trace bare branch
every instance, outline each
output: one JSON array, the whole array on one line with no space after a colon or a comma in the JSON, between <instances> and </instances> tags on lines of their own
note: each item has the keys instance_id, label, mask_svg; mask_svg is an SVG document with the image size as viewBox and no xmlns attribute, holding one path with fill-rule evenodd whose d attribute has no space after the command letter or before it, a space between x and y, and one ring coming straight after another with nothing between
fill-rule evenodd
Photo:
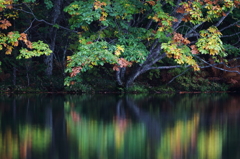
<instances>
[{"instance_id":1,"label":"bare branch","mask_svg":"<svg viewBox=\"0 0 240 159\"><path fill-rule=\"evenodd\" d=\"M240 32L238 32L233 34L221 36L221 38L231 37L234 36L238 36L236 35L240 34Z\"/></svg>"},{"instance_id":2,"label":"bare branch","mask_svg":"<svg viewBox=\"0 0 240 159\"><path fill-rule=\"evenodd\" d=\"M174 66L164 66L154 67L150 67L147 69L146 70L146 71L154 69L170 69L183 67L183 65L176 65ZM187 67L189 67L188 65Z\"/></svg>"},{"instance_id":3,"label":"bare branch","mask_svg":"<svg viewBox=\"0 0 240 159\"><path fill-rule=\"evenodd\" d=\"M221 32L224 30L229 28L233 26L238 24L239 22L240 24L240 20L236 21L236 22L229 25L219 30Z\"/></svg>"},{"instance_id":4,"label":"bare branch","mask_svg":"<svg viewBox=\"0 0 240 159\"><path fill-rule=\"evenodd\" d=\"M204 22L201 23L196 25L184 36L187 38L191 35L192 32L195 32L196 29L204 23Z\"/></svg>"},{"instance_id":5,"label":"bare branch","mask_svg":"<svg viewBox=\"0 0 240 159\"><path fill-rule=\"evenodd\" d=\"M42 19L38 19L29 7L26 5L30 10L31 12L26 11L26 10L15 8L13 8L13 9L21 11L25 13L30 14L35 18L33 19L39 22L43 22L47 24L52 26L55 25L57 25L46 21ZM59 27L60 28L71 32L78 33L78 32L65 27L58 25Z\"/></svg>"},{"instance_id":6,"label":"bare branch","mask_svg":"<svg viewBox=\"0 0 240 159\"><path fill-rule=\"evenodd\" d=\"M204 60L199 57L196 56L197 58L206 64L210 67L211 67L224 71L229 72L233 72L239 74L240 74L240 72L238 71L231 70L227 70L223 68L217 67L214 65L219 65L220 63L215 64L211 64ZM204 67L199 67L202 68L206 68L206 66L202 66ZM223 64L223 63L222 62L222 64Z\"/></svg>"},{"instance_id":7,"label":"bare branch","mask_svg":"<svg viewBox=\"0 0 240 159\"><path fill-rule=\"evenodd\" d=\"M217 27L218 27L229 14L233 9L232 7L226 14L226 15L221 18L218 22L218 23L214 25Z\"/></svg>"},{"instance_id":8,"label":"bare branch","mask_svg":"<svg viewBox=\"0 0 240 159\"><path fill-rule=\"evenodd\" d=\"M31 28L33 23L35 20L36 19L33 19L30 25L24 32L25 33Z\"/></svg>"},{"instance_id":9,"label":"bare branch","mask_svg":"<svg viewBox=\"0 0 240 159\"><path fill-rule=\"evenodd\" d=\"M170 84L172 82L178 77L182 75L187 72L190 68L187 69L178 75L172 78L166 85Z\"/></svg>"}]
</instances>

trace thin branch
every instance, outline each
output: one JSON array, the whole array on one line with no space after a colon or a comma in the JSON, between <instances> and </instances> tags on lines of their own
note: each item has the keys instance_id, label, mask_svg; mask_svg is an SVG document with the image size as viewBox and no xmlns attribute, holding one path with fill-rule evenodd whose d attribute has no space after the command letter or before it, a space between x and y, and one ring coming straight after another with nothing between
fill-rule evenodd
<instances>
[{"instance_id":1,"label":"thin branch","mask_svg":"<svg viewBox=\"0 0 240 159\"><path fill-rule=\"evenodd\" d=\"M231 37L234 36L238 36L236 35L240 34L240 32L238 32L233 34L221 36L221 38Z\"/></svg>"},{"instance_id":2,"label":"thin branch","mask_svg":"<svg viewBox=\"0 0 240 159\"><path fill-rule=\"evenodd\" d=\"M229 28L233 26L238 24L239 22L240 24L240 20L236 21L236 22L229 25L219 30L221 32L224 30Z\"/></svg>"},{"instance_id":3,"label":"thin branch","mask_svg":"<svg viewBox=\"0 0 240 159\"><path fill-rule=\"evenodd\" d=\"M229 14L233 9L232 7L226 14L226 15L221 18L218 22L218 23L214 25L217 27L218 27Z\"/></svg>"},{"instance_id":4,"label":"thin branch","mask_svg":"<svg viewBox=\"0 0 240 159\"><path fill-rule=\"evenodd\" d=\"M147 14L146 12L146 15L141 18L143 19L141 19L137 22L135 26L137 26L142 22L149 16L152 11L151 9ZM140 16L139 17L140 19Z\"/></svg>"},{"instance_id":5,"label":"thin branch","mask_svg":"<svg viewBox=\"0 0 240 159\"><path fill-rule=\"evenodd\" d=\"M182 65L176 65L174 66L164 66L154 67L150 67L146 69L146 71L154 69L166 69L179 68L184 66ZM187 67L188 67L188 66L187 65Z\"/></svg>"},{"instance_id":6,"label":"thin branch","mask_svg":"<svg viewBox=\"0 0 240 159\"><path fill-rule=\"evenodd\" d=\"M153 22L153 21L154 20L150 19L146 27L147 30L150 28Z\"/></svg>"},{"instance_id":7,"label":"thin branch","mask_svg":"<svg viewBox=\"0 0 240 159\"><path fill-rule=\"evenodd\" d=\"M34 17L35 20L39 22L43 22L47 24L52 26L55 25L57 25L46 21L42 19L38 19L29 7L26 5L31 11L31 12L26 11L22 9L14 8L13 9L21 11L25 13L30 14ZM71 32L78 33L78 32L65 27L58 25L59 28L66 30Z\"/></svg>"},{"instance_id":8,"label":"thin branch","mask_svg":"<svg viewBox=\"0 0 240 159\"><path fill-rule=\"evenodd\" d=\"M31 28L33 23L35 20L36 19L33 19L30 25L24 32L25 33Z\"/></svg>"},{"instance_id":9,"label":"thin branch","mask_svg":"<svg viewBox=\"0 0 240 159\"><path fill-rule=\"evenodd\" d=\"M215 64L211 64L204 60L196 56L197 58L206 64L210 67L213 67L220 70L228 72L233 72L239 74L240 74L240 72L239 71L229 70L224 69L219 67L216 67ZM206 68L206 66L202 66L204 67L199 67L202 68ZM218 65L221 63L216 64Z\"/></svg>"},{"instance_id":10,"label":"thin branch","mask_svg":"<svg viewBox=\"0 0 240 159\"><path fill-rule=\"evenodd\" d=\"M196 25L184 36L186 37L190 36L188 35L191 34L193 31L194 33L196 29L204 23L204 22L201 23Z\"/></svg>"},{"instance_id":11,"label":"thin branch","mask_svg":"<svg viewBox=\"0 0 240 159\"><path fill-rule=\"evenodd\" d=\"M187 69L178 75L172 78L166 85L170 84L172 82L178 77L182 75L187 72L190 68Z\"/></svg>"}]
</instances>

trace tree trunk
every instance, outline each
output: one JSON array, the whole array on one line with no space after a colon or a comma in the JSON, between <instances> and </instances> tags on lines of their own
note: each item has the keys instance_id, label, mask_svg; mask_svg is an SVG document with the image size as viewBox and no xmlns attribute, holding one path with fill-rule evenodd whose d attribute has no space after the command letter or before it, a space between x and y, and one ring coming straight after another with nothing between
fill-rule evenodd
<instances>
[{"instance_id":1,"label":"tree trunk","mask_svg":"<svg viewBox=\"0 0 240 159\"><path fill-rule=\"evenodd\" d=\"M49 36L51 40L50 44L50 48L52 51L52 52L48 57L47 55L44 61L44 62L47 66L46 71L45 69L45 73L47 76L51 76L52 75L53 67L53 56L55 48L56 42L57 28L52 27L49 32ZM55 0L54 3L53 11L52 15L52 19L51 23L54 24L56 24L58 19L59 19L61 12L61 6L63 2L63 0Z\"/></svg>"},{"instance_id":2,"label":"tree trunk","mask_svg":"<svg viewBox=\"0 0 240 159\"><path fill-rule=\"evenodd\" d=\"M138 67L134 70L135 71L131 73L131 74L128 78L126 82L126 88L127 88L132 85L135 79L141 74L142 74L141 70L141 66L136 66Z\"/></svg>"},{"instance_id":3,"label":"tree trunk","mask_svg":"<svg viewBox=\"0 0 240 159\"><path fill-rule=\"evenodd\" d=\"M53 65L53 53L49 54L51 55L45 57L44 62L47 66L46 70L45 68L45 73L47 76L51 76L52 75ZM50 47L53 52L55 50L51 48L53 47Z\"/></svg>"},{"instance_id":4,"label":"tree trunk","mask_svg":"<svg viewBox=\"0 0 240 159\"><path fill-rule=\"evenodd\" d=\"M14 87L16 84L16 73L17 69L16 66L13 66L13 74L12 72L13 76L13 79L12 79Z\"/></svg>"}]
</instances>

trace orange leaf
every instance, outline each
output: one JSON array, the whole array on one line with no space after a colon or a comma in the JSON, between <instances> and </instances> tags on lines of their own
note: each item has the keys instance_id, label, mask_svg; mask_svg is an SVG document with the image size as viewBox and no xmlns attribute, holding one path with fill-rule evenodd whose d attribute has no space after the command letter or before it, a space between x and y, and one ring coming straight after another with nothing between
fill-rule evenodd
<instances>
[{"instance_id":1,"label":"orange leaf","mask_svg":"<svg viewBox=\"0 0 240 159\"><path fill-rule=\"evenodd\" d=\"M182 21L187 22L191 19L190 15L188 14L189 15L185 15L183 19L182 17Z\"/></svg>"},{"instance_id":2,"label":"orange leaf","mask_svg":"<svg viewBox=\"0 0 240 159\"><path fill-rule=\"evenodd\" d=\"M196 46L197 45L192 45L190 46L192 50L191 49L192 54L199 54L199 52Z\"/></svg>"},{"instance_id":3,"label":"orange leaf","mask_svg":"<svg viewBox=\"0 0 240 159\"><path fill-rule=\"evenodd\" d=\"M185 11L186 10L182 7L178 7L180 8L177 8L176 12L179 13L184 13Z\"/></svg>"},{"instance_id":4,"label":"orange leaf","mask_svg":"<svg viewBox=\"0 0 240 159\"><path fill-rule=\"evenodd\" d=\"M153 6L156 4L155 1L148 1L146 2Z\"/></svg>"},{"instance_id":5,"label":"orange leaf","mask_svg":"<svg viewBox=\"0 0 240 159\"><path fill-rule=\"evenodd\" d=\"M5 18L4 20L0 20L0 22L3 24L0 24L0 28L2 29L6 29L11 26L13 25L7 20Z\"/></svg>"},{"instance_id":6,"label":"orange leaf","mask_svg":"<svg viewBox=\"0 0 240 159\"><path fill-rule=\"evenodd\" d=\"M72 72L70 73L70 77L74 77L75 76L79 73L82 68L82 67L79 66L77 67L72 68Z\"/></svg>"},{"instance_id":7,"label":"orange leaf","mask_svg":"<svg viewBox=\"0 0 240 159\"><path fill-rule=\"evenodd\" d=\"M116 63L113 68L114 71L119 71L119 67Z\"/></svg>"}]
</instances>

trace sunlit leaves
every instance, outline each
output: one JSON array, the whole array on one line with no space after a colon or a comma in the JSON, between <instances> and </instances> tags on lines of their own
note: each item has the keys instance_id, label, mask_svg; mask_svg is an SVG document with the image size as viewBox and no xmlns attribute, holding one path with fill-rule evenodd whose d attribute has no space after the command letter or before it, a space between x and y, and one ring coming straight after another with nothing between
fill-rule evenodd
<instances>
[{"instance_id":1,"label":"sunlit leaves","mask_svg":"<svg viewBox=\"0 0 240 159\"><path fill-rule=\"evenodd\" d=\"M96 9L102 9L102 6L106 6L107 4L105 2L95 1L94 4L94 9L98 10Z\"/></svg>"},{"instance_id":2,"label":"sunlit leaves","mask_svg":"<svg viewBox=\"0 0 240 159\"><path fill-rule=\"evenodd\" d=\"M196 71L199 70L199 66L198 65L194 59L191 53L191 51L187 45L190 44L190 41L182 36L182 35L178 33L174 33L173 39L167 43L163 43L162 45L162 49L166 52L168 58L174 58L175 62L179 64L184 64L191 65Z\"/></svg>"},{"instance_id":3,"label":"sunlit leaves","mask_svg":"<svg viewBox=\"0 0 240 159\"><path fill-rule=\"evenodd\" d=\"M201 1L195 0L197 1L189 1L181 3L182 5L177 10L178 13L187 13L189 14L184 17L183 21L189 21L194 24L197 24L206 21L211 21L216 18L218 18L222 16L226 16L226 12L230 10L235 7L239 7L238 6L234 4L238 4L237 3L230 0L224 0L220 2L219 0L214 0L216 1L207 0Z\"/></svg>"},{"instance_id":4,"label":"sunlit leaves","mask_svg":"<svg viewBox=\"0 0 240 159\"><path fill-rule=\"evenodd\" d=\"M124 52L124 47L119 45L116 46L115 55L118 56L122 53L120 52Z\"/></svg>"},{"instance_id":5,"label":"sunlit leaves","mask_svg":"<svg viewBox=\"0 0 240 159\"><path fill-rule=\"evenodd\" d=\"M11 9L12 7L13 0L0 0L0 12L4 10L3 9L7 8Z\"/></svg>"},{"instance_id":6,"label":"sunlit leaves","mask_svg":"<svg viewBox=\"0 0 240 159\"><path fill-rule=\"evenodd\" d=\"M9 55L12 53L13 49L19 46L19 41L21 41L26 45L22 48L18 48L20 53L18 57L19 58L30 58L34 56L47 55L48 55L52 52L51 51L48 45L42 42L43 41L33 42L29 41L26 33L20 33L17 31L10 31L6 33L0 33L0 50L3 50L5 47L5 54ZM11 0L0 1L0 12L3 12L8 9L11 10L12 8L13 1ZM1 20L0 21L0 29L3 30L10 30L12 25L9 20L5 19ZM31 1L23 1L26 2L34 2L34 0L29 0ZM16 16L12 16L15 18L16 18Z\"/></svg>"},{"instance_id":7,"label":"sunlit leaves","mask_svg":"<svg viewBox=\"0 0 240 159\"><path fill-rule=\"evenodd\" d=\"M74 77L78 73L91 69L93 67L109 63L113 65L115 71L120 68L119 60L123 59L130 63L138 63L143 65L149 54L154 54L153 47L158 46L162 49L162 53L166 53L167 57L173 59L177 64L193 66L194 70L200 70L195 57L205 53L211 56L226 56L222 47L221 34L216 27L207 28L212 25L211 23L216 21L230 13L237 3L229 0L218 1L206 0L202 1L198 0L181 2L176 5L173 0L158 1L152 0L143 1L131 0L92 0L88 1L75 1L64 9L71 15L70 22L72 28L81 30L80 47L76 47L69 63L67 72L73 72ZM103 49L101 46L105 42ZM194 35L189 36L188 33ZM108 58L112 60L107 61ZM186 35L189 39L185 38ZM84 63L78 61L84 61Z\"/></svg>"},{"instance_id":8,"label":"sunlit leaves","mask_svg":"<svg viewBox=\"0 0 240 159\"><path fill-rule=\"evenodd\" d=\"M24 58L28 58L35 57L43 55L50 55L51 52L52 54L52 52L47 44L43 43L43 41L38 41L36 42L32 42L31 45L31 49L24 48L20 49L20 53L18 57L17 58L19 59Z\"/></svg>"},{"instance_id":9,"label":"sunlit leaves","mask_svg":"<svg viewBox=\"0 0 240 159\"><path fill-rule=\"evenodd\" d=\"M127 67L132 65L132 62L130 62L123 58L119 58L118 61L118 63L114 65L113 70L118 71L119 71L120 68Z\"/></svg>"},{"instance_id":10,"label":"sunlit leaves","mask_svg":"<svg viewBox=\"0 0 240 159\"><path fill-rule=\"evenodd\" d=\"M203 54L218 55L222 57L226 56L226 54L224 54L223 49L222 42L220 38L221 34L216 27L210 27L210 28L206 30L202 30L200 33L200 37L197 42L196 45L198 48L199 52Z\"/></svg>"}]
</instances>

